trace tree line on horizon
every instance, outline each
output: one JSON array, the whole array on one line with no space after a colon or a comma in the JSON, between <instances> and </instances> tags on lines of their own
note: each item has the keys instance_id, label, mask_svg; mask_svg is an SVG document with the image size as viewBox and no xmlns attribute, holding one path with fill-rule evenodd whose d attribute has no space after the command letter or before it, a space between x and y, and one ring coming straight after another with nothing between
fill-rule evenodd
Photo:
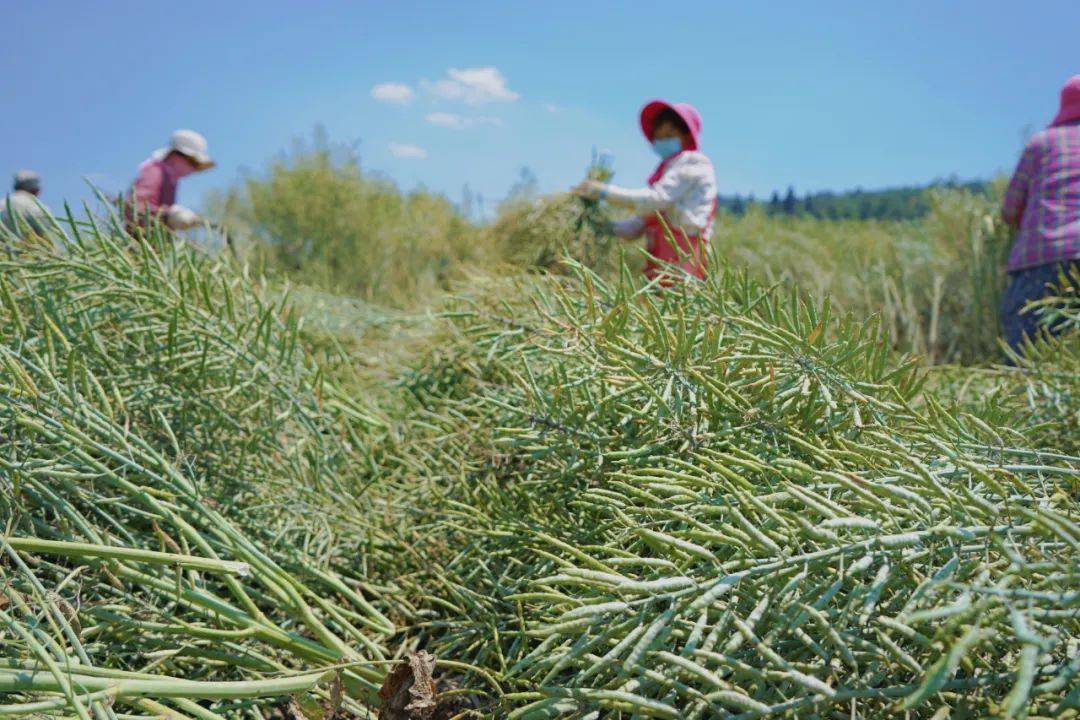
<instances>
[{"instance_id":1,"label":"tree line on horizon","mask_svg":"<svg viewBox=\"0 0 1080 720\"><path fill-rule=\"evenodd\" d=\"M786 192L774 191L767 200L759 200L752 194L745 196L738 194L718 197L720 211L740 217L758 207L769 216L812 217L831 220L914 220L925 216L931 210L930 197L932 191L940 189L961 189L976 194L984 194L990 190L990 182L982 180L962 181L952 178L923 185L869 190L861 188L845 191L820 191L798 195L793 186L789 186Z\"/></svg>"}]
</instances>

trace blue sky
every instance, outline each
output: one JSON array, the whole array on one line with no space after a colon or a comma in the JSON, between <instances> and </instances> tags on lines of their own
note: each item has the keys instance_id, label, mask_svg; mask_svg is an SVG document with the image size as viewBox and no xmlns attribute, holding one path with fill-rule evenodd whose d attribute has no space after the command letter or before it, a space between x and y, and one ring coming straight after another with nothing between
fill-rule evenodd
<instances>
[{"instance_id":1,"label":"blue sky","mask_svg":"<svg viewBox=\"0 0 1080 720\"><path fill-rule=\"evenodd\" d=\"M564 1L406 2L148 2L38 0L5 4L0 59L0 173L30 166L43 174L46 203L87 198L82 176L113 192L129 183L139 162L178 126L203 131L220 163L214 171L183 181L180 200L197 207L206 190L228 186L322 124L332 140L355 143L366 169L390 176L406 189L422 184L458 200L466 182L491 204L507 192L522 165L531 167L544 191L568 187L581 176L593 145L613 151L618 182L637 184L654 164L637 128L636 110L654 96L696 103L705 119L704 149L713 157L722 191L763 195L792 183L799 191L918 183L950 175L985 177L1011 168L1026 133L1049 122L1063 80L1080 70L1080 2L914 1L731 2L687 0L681 3Z\"/></svg>"}]
</instances>

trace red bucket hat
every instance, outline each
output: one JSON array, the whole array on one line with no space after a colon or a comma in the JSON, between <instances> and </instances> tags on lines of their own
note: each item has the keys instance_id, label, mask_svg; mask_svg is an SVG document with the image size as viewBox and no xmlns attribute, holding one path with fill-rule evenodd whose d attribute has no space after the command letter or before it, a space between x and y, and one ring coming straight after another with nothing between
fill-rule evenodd
<instances>
[{"instance_id":1,"label":"red bucket hat","mask_svg":"<svg viewBox=\"0 0 1080 720\"><path fill-rule=\"evenodd\" d=\"M1061 91L1060 108L1058 113L1049 126L1054 127L1074 121L1080 120L1080 75L1075 75L1068 80Z\"/></svg>"},{"instance_id":2,"label":"red bucket hat","mask_svg":"<svg viewBox=\"0 0 1080 720\"><path fill-rule=\"evenodd\" d=\"M668 109L672 111L686 123L692 139L692 147L686 149L697 150L699 146L702 122L699 112L691 104L681 103L672 104L661 100L655 100L646 104L642 109L640 115L640 124L645 137L652 143L656 119L663 110Z\"/></svg>"}]
</instances>

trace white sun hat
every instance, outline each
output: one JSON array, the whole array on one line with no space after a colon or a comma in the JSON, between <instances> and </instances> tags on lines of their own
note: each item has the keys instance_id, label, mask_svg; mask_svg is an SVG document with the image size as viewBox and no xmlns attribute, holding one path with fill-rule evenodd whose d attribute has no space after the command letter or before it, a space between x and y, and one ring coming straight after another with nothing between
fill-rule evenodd
<instances>
[{"instance_id":1,"label":"white sun hat","mask_svg":"<svg viewBox=\"0 0 1080 720\"><path fill-rule=\"evenodd\" d=\"M160 149L154 153L155 157L162 158L172 151L178 152L188 157L204 170L214 166L215 162L208 153L208 143L204 136L195 131L187 129L180 129L172 133L168 147Z\"/></svg>"}]
</instances>

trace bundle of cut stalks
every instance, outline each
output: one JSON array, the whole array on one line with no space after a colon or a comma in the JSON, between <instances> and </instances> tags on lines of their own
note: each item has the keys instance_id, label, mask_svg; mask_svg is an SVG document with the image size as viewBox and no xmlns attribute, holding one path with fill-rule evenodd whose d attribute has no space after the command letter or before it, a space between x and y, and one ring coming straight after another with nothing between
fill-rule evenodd
<instances>
[{"instance_id":1,"label":"bundle of cut stalks","mask_svg":"<svg viewBox=\"0 0 1080 720\"><path fill-rule=\"evenodd\" d=\"M486 668L506 689L501 708L513 718L663 717L667 718L1076 716L1080 675L1080 458L1032 446L1018 428L992 427L976 415L955 413L921 390L922 373L910 362L893 358L871 324L829 317L829 311L777 293L730 272L715 272L706 283L640 290L627 278L609 285L579 266L576 282L536 282L463 304L436 364L419 364L407 383L430 439L413 443L409 471L443 482L404 542L447 551L397 580L428 596L428 616L420 626L433 652Z\"/></svg>"},{"instance_id":2,"label":"bundle of cut stalks","mask_svg":"<svg viewBox=\"0 0 1080 720\"><path fill-rule=\"evenodd\" d=\"M329 507L345 513L361 503L347 482L364 451L358 434L381 423L367 408L327 386L298 344L299 322L284 305L264 301L255 281L160 232L140 241L126 236L118 228L70 222L45 244L10 239L8 258L0 262L0 480L0 716L46 713L104 720L134 713L203 719L247 715L294 696L301 702L323 702L361 717L375 700L388 655L382 644L396 628L377 607L381 590L362 582L374 538L356 522L353 533L331 534Z\"/></svg>"},{"instance_id":3,"label":"bundle of cut stalks","mask_svg":"<svg viewBox=\"0 0 1080 720\"><path fill-rule=\"evenodd\" d=\"M425 691L462 699L458 717L885 717L1076 717L1080 671L1080 460L1067 443L1075 412L1075 333L1038 347L1044 361L1024 377L1047 388L1063 410L1035 417L1010 401L975 410L944 403L914 362L891 354L874 323L830 316L829 309L717 267L706 282L644 287L621 265L609 283L581 264L562 260L570 275L509 280L482 279L415 340L418 354L395 384L364 400L331 381L311 353L301 316L261 281L159 233L133 240L118 228L70 221L53 231L66 248L12 242L0 268L0 716L47 714L100 720L165 715L206 720L228 717L371 716L387 670L405 650L424 670ZM318 332L322 355L334 327L324 322Z\"/></svg>"}]
</instances>

